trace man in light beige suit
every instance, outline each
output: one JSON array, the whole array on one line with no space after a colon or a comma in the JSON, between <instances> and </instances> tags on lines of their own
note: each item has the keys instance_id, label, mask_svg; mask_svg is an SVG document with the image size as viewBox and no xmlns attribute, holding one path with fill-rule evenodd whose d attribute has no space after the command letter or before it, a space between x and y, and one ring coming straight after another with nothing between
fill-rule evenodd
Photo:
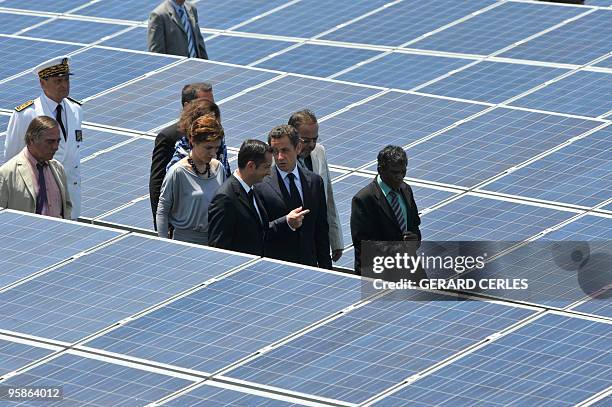
<instances>
[{"instance_id":1,"label":"man in light beige suit","mask_svg":"<svg viewBox=\"0 0 612 407\"><path fill-rule=\"evenodd\" d=\"M46 116L40 116L33 119L26 130L25 139L26 147L19 153L0 167L0 207L67 219L71 218L72 205L67 188L67 181L65 172L61 163L53 158L59 147L60 139L60 130L58 122L53 118Z\"/></svg>"},{"instance_id":2,"label":"man in light beige suit","mask_svg":"<svg viewBox=\"0 0 612 407\"><path fill-rule=\"evenodd\" d=\"M194 5L183 0L165 0L159 6L154 9L149 18L147 35L148 45L148 50L152 52L204 59L208 59L205 44L199 26L197 9Z\"/></svg>"},{"instance_id":3,"label":"man in light beige suit","mask_svg":"<svg viewBox=\"0 0 612 407\"><path fill-rule=\"evenodd\" d=\"M323 180L324 190L326 199L327 213L327 217L329 228L329 238L332 251L331 256L334 262L338 261L342 255L344 246L340 221L333 194L331 179L324 147L319 143L317 143L319 126L316 117L312 111L306 109L293 113L290 118L288 124L294 127L298 132L300 139L300 146L299 161L303 167L319 175Z\"/></svg>"}]
</instances>

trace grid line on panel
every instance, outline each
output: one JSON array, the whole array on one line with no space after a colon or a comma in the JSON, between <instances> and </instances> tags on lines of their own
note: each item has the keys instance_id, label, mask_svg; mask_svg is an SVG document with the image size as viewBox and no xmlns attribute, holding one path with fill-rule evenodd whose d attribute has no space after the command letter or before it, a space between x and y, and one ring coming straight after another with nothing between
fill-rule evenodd
<instances>
[{"instance_id":1,"label":"grid line on panel","mask_svg":"<svg viewBox=\"0 0 612 407\"><path fill-rule=\"evenodd\" d=\"M28 365L46 357L55 352L51 349L32 346L27 344L9 341L4 339L0 339L0 377L6 377L6 375L11 373Z\"/></svg>"}]
</instances>

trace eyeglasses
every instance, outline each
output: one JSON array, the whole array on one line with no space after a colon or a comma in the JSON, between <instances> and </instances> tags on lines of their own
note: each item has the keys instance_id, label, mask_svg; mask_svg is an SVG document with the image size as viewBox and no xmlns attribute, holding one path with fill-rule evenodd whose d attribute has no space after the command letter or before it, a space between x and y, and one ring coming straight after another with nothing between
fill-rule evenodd
<instances>
[{"instance_id":1,"label":"eyeglasses","mask_svg":"<svg viewBox=\"0 0 612 407\"><path fill-rule=\"evenodd\" d=\"M316 144L318 139L318 137L314 137L316 138L300 138L300 141L305 144L307 144L311 143Z\"/></svg>"}]
</instances>

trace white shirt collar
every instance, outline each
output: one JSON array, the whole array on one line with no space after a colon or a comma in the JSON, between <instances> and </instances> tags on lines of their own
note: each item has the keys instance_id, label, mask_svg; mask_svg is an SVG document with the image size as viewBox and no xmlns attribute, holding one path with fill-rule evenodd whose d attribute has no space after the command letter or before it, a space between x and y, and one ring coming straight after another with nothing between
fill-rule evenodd
<instances>
[{"instance_id":1,"label":"white shirt collar","mask_svg":"<svg viewBox=\"0 0 612 407\"><path fill-rule=\"evenodd\" d=\"M240 177L237 168L233 173L233 174L237 179L240 183L241 185L244 189L247 195L252 188Z\"/></svg>"},{"instance_id":2,"label":"white shirt collar","mask_svg":"<svg viewBox=\"0 0 612 407\"><path fill-rule=\"evenodd\" d=\"M296 181L301 179L300 178L298 168L298 164L296 160L296 164L292 172L291 170L291 173L293 173L295 177ZM289 173L284 171L277 167L276 167L281 175L281 176L284 181L287 177L287 176Z\"/></svg>"},{"instance_id":3,"label":"white shirt collar","mask_svg":"<svg viewBox=\"0 0 612 407\"><path fill-rule=\"evenodd\" d=\"M58 105L63 103L58 103L51 99L43 92L42 93L41 97L44 102L46 105L46 106L50 107L52 112L55 113L55 111Z\"/></svg>"}]
</instances>

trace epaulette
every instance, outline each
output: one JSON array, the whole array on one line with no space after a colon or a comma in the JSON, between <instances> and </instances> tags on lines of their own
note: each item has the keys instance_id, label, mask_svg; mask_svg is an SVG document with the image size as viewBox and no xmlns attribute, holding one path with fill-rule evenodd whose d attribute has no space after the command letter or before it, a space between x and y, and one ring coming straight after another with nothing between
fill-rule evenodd
<instances>
[{"instance_id":1,"label":"epaulette","mask_svg":"<svg viewBox=\"0 0 612 407\"><path fill-rule=\"evenodd\" d=\"M33 105L34 104L34 100L30 100L26 102L16 107L15 106L15 111L20 112L25 109Z\"/></svg>"},{"instance_id":2,"label":"epaulette","mask_svg":"<svg viewBox=\"0 0 612 407\"><path fill-rule=\"evenodd\" d=\"M81 101L74 99L70 97L67 97L67 99L79 105L82 105L83 103Z\"/></svg>"}]
</instances>

